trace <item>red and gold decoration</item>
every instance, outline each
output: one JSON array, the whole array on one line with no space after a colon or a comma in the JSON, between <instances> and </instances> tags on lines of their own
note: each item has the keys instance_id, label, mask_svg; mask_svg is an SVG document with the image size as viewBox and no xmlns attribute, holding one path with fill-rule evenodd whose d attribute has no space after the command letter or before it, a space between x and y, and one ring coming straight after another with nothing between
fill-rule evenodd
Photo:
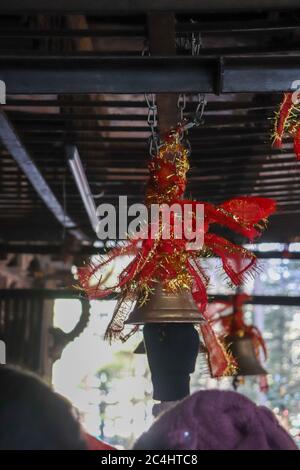
<instances>
[{"instance_id":1,"label":"red and gold decoration","mask_svg":"<svg viewBox=\"0 0 300 470\"><path fill-rule=\"evenodd\" d=\"M244 320L243 305L252 298L244 293L238 293L230 300L213 302L208 305L207 312L207 316L212 326L216 329L221 340L229 345L229 347L236 361L237 367L235 374L239 376L250 375L255 375L259 376L259 383L261 391L266 391L268 387L266 375L267 373L263 368L260 361L261 352L265 360L267 357L267 351L265 342L259 329L254 325L247 325Z\"/></svg>"},{"instance_id":2,"label":"red and gold decoration","mask_svg":"<svg viewBox=\"0 0 300 470\"><path fill-rule=\"evenodd\" d=\"M281 149L283 144L283 139L286 135L292 137L294 150L297 160L300 160L300 124L299 107L298 103L294 103L294 93L290 92L285 93L281 104L278 111L275 116L273 133L272 138L272 144L273 148Z\"/></svg>"},{"instance_id":3,"label":"red and gold decoration","mask_svg":"<svg viewBox=\"0 0 300 470\"><path fill-rule=\"evenodd\" d=\"M265 358L267 357L267 352L264 340L257 326L245 324L244 318L243 307L246 301L251 297L244 293L236 294L231 301L214 302L210 303L207 309L207 315L212 323L220 327L220 334L223 338L236 336L239 337L244 337L246 336L251 338L253 343L256 355L259 358L261 349ZM229 314L224 314L229 307L233 311Z\"/></svg>"},{"instance_id":4,"label":"red and gold decoration","mask_svg":"<svg viewBox=\"0 0 300 470\"><path fill-rule=\"evenodd\" d=\"M146 191L145 201L148 206L152 204L178 204L185 214L185 207L192 211L190 220L193 231L197 228L196 219L197 205L204 205L204 223L202 227L204 242L202 248L193 250L187 247L191 240L187 238L183 229L181 238L175 237L176 229L184 223L183 218L177 217L171 212L170 223L170 239L163 239L161 221L154 231L150 223L147 228L147 236L144 240L137 236L129 240L126 245L114 248L97 263L88 264L77 271L81 286L93 300L102 298L112 293L120 293L119 301L106 333L107 339L117 338L126 339L123 330L125 322L136 300L141 304L147 301L158 284L166 291L174 293L186 290L191 292L195 303L205 320L209 320L207 313L207 288L209 281L209 275L201 264L202 258L210 256L221 257L223 271L230 282L238 287L248 275L254 273L257 259L253 253L217 234L213 230L216 225L221 225L251 240L260 235L265 226L267 217L275 211L275 200L256 197L241 197L229 200L218 206L193 200L183 199L187 180L186 176L189 169L189 152L182 139L183 131L181 126L168 135L156 154L149 163L149 181ZM210 368L214 377L231 374L235 363L215 334L209 321L200 324L201 331L209 353ZM133 255L133 259L122 272L115 287L106 288L102 282L102 272L111 261L123 255Z\"/></svg>"}]
</instances>

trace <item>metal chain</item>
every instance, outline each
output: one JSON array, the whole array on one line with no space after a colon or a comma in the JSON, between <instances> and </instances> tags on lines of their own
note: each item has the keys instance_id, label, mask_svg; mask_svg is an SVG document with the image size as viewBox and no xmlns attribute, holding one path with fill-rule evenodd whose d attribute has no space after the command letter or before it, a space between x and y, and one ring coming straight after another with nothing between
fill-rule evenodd
<instances>
[{"instance_id":1,"label":"metal chain","mask_svg":"<svg viewBox=\"0 0 300 470\"><path fill-rule=\"evenodd\" d=\"M148 107L147 122L150 128L151 134L149 140L149 153L151 157L158 151L159 143L159 137L156 131L157 123L157 110L156 99L155 94L151 93L145 93L144 95L147 106ZM149 44L147 40L145 40L144 45L142 52L142 56L150 56Z\"/></svg>"},{"instance_id":2,"label":"metal chain","mask_svg":"<svg viewBox=\"0 0 300 470\"><path fill-rule=\"evenodd\" d=\"M191 52L192 56L196 56L199 55L200 51L200 49L203 47L201 33L199 32L194 32L192 33L191 42Z\"/></svg>"},{"instance_id":3,"label":"metal chain","mask_svg":"<svg viewBox=\"0 0 300 470\"><path fill-rule=\"evenodd\" d=\"M149 152L150 156L152 156L156 153L157 153L159 145L159 137L157 131L156 133L157 117L157 107L156 103L155 94L152 93L150 94L145 93L145 98L148 108L147 122L150 128L151 134L149 140Z\"/></svg>"},{"instance_id":4,"label":"metal chain","mask_svg":"<svg viewBox=\"0 0 300 470\"><path fill-rule=\"evenodd\" d=\"M184 93L180 93L182 94L179 94L177 103L177 107L179 111L180 118L180 122L182 122L184 118L184 113L186 106L186 96Z\"/></svg>"},{"instance_id":5,"label":"metal chain","mask_svg":"<svg viewBox=\"0 0 300 470\"><path fill-rule=\"evenodd\" d=\"M184 126L185 131L186 130L199 125L202 123L202 119L205 107L207 103L206 101L205 94L198 93L197 98L197 104L193 119ZM184 94L180 94L178 98L178 101L177 106L180 113L180 122L183 122L184 118L184 112L186 108L186 95Z\"/></svg>"},{"instance_id":6,"label":"metal chain","mask_svg":"<svg viewBox=\"0 0 300 470\"><path fill-rule=\"evenodd\" d=\"M188 133L190 129L200 126L203 122L203 114L205 109L206 103L205 94L198 93L197 97L198 97L196 109L192 120L186 120L185 125L184 122L183 111L185 107L186 100L181 98L178 101L181 119L180 121L182 125L181 128L181 134L180 138L188 149L190 153L191 149L191 145L188 137Z\"/></svg>"},{"instance_id":7,"label":"metal chain","mask_svg":"<svg viewBox=\"0 0 300 470\"><path fill-rule=\"evenodd\" d=\"M196 127L200 126L203 122L203 116L205 108L207 103L206 99L205 94L198 93L197 98L197 106L192 120L186 123L187 124L182 127L185 131L194 127Z\"/></svg>"},{"instance_id":8,"label":"metal chain","mask_svg":"<svg viewBox=\"0 0 300 470\"><path fill-rule=\"evenodd\" d=\"M197 99L197 104L195 112L192 120L190 120L183 125L182 130L182 139L184 139L186 145L190 148L190 143L188 139L188 130L194 127L201 125L203 121L202 119L206 103L205 95L198 92ZM184 45L185 49L190 50L192 56L198 56L203 45L202 42L201 32L193 32L190 37L186 37L186 41ZM178 100L178 107L180 115L180 122L182 123L184 120L184 111L186 107L186 97L184 94L180 94Z\"/></svg>"},{"instance_id":9,"label":"metal chain","mask_svg":"<svg viewBox=\"0 0 300 470\"><path fill-rule=\"evenodd\" d=\"M201 32L192 32L191 34L187 33L183 36L176 38L176 43L179 48L184 50L185 53L189 53L193 56L195 56L199 55L200 50L203 46ZM190 23L193 23L192 19Z\"/></svg>"},{"instance_id":10,"label":"metal chain","mask_svg":"<svg viewBox=\"0 0 300 470\"><path fill-rule=\"evenodd\" d=\"M156 130L157 124L157 108L155 94L151 93L144 93L145 99L148 109L147 120L151 133L149 140L149 152L150 156L155 155L158 151L160 143L160 139ZM205 95L198 92L197 99L197 104L193 119L188 121L182 127L182 134L181 139L184 139L187 146L189 149L191 147L188 138L188 133L189 129L201 125L203 121L202 119L206 103ZM191 56L198 56L202 45L202 38L200 32L193 32L190 39L187 37L185 47L191 50ZM178 96L177 106L180 118L180 123L184 123L184 114L187 101L186 94L182 93ZM148 42L145 40L142 52L142 56L150 55L149 46Z\"/></svg>"}]
</instances>

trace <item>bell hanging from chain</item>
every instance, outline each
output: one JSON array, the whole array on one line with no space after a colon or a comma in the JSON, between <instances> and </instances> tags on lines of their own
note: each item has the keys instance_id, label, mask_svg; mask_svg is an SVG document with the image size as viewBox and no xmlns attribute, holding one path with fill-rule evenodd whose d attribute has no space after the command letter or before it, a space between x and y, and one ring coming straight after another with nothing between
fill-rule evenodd
<instances>
[{"instance_id":1,"label":"bell hanging from chain","mask_svg":"<svg viewBox=\"0 0 300 470\"><path fill-rule=\"evenodd\" d=\"M138 345L137 352L141 354L145 351L147 355L153 388L153 399L170 402L180 400L190 393L190 375L195 369L196 359L199 351L200 343L199 335L194 327L194 323L200 323L205 321L193 300L191 292L187 290L182 290L176 293L170 293L163 290L162 286L158 285L145 304L136 307L129 316L126 324L144 324L143 333L144 341Z\"/></svg>"},{"instance_id":2,"label":"bell hanging from chain","mask_svg":"<svg viewBox=\"0 0 300 470\"><path fill-rule=\"evenodd\" d=\"M229 336L227 339L229 350L232 354L237 364L236 376L242 376L267 375L267 371L263 368L256 355L254 346L252 338L246 335L242 337L236 336Z\"/></svg>"},{"instance_id":3,"label":"bell hanging from chain","mask_svg":"<svg viewBox=\"0 0 300 470\"><path fill-rule=\"evenodd\" d=\"M147 302L140 306L136 306L127 319L126 324L168 323L198 323L205 322L205 320L197 308L190 291L186 290L182 290L176 293L165 292L159 285L150 296Z\"/></svg>"}]
</instances>

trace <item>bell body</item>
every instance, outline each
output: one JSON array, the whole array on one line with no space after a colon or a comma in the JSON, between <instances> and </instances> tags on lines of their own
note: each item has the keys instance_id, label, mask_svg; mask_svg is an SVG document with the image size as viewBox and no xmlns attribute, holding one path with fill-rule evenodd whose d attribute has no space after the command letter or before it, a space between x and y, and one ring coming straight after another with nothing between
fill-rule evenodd
<instances>
[{"instance_id":1,"label":"bell body","mask_svg":"<svg viewBox=\"0 0 300 470\"><path fill-rule=\"evenodd\" d=\"M247 376L260 375L266 375L267 371L263 368L258 359L255 353L255 350L251 336L242 336L244 337L234 336L228 337L227 340L229 347L229 349L237 363L237 370L235 375Z\"/></svg>"},{"instance_id":2,"label":"bell body","mask_svg":"<svg viewBox=\"0 0 300 470\"><path fill-rule=\"evenodd\" d=\"M190 393L190 375L194 370L200 344L199 335L193 324L205 321L195 304L190 291L184 290L174 293L170 293L163 290L159 284L146 303L141 306L136 306L125 323L130 324L144 324L143 332L144 340L135 352L140 353L146 352L151 373L153 388L153 399L170 402L180 400Z\"/></svg>"},{"instance_id":3,"label":"bell body","mask_svg":"<svg viewBox=\"0 0 300 470\"><path fill-rule=\"evenodd\" d=\"M191 292L187 290L183 290L176 293L170 293L163 290L161 286L157 286L155 290L154 294L150 295L148 301L141 306L136 306L127 319L126 324L166 323L200 323L205 321L198 309L193 299Z\"/></svg>"},{"instance_id":4,"label":"bell body","mask_svg":"<svg viewBox=\"0 0 300 470\"><path fill-rule=\"evenodd\" d=\"M153 388L153 399L167 402L181 400L190 393L190 375L195 369L195 365L199 349L199 336L193 324L189 323L150 323L145 325L143 331L145 347L147 354Z\"/></svg>"}]
</instances>

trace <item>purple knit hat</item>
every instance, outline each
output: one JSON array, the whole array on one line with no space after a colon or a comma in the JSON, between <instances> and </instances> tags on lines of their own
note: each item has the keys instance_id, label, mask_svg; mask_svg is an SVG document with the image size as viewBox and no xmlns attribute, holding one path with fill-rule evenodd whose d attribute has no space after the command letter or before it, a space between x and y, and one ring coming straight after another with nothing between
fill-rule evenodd
<instances>
[{"instance_id":1,"label":"purple knit hat","mask_svg":"<svg viewBox=\"0 0 300 470\"><path fill-rule=\"evenodd\" d=\"M285 430L281 427L276 418L270 410L262 406L258 406L241 394L229 391L211 390L207 391L200 391L188 397L161 415L153 424L150 429L141 436L135 444L134 449L155 450L297 450L295 443Z\"/></svg>"}]
</instances>

